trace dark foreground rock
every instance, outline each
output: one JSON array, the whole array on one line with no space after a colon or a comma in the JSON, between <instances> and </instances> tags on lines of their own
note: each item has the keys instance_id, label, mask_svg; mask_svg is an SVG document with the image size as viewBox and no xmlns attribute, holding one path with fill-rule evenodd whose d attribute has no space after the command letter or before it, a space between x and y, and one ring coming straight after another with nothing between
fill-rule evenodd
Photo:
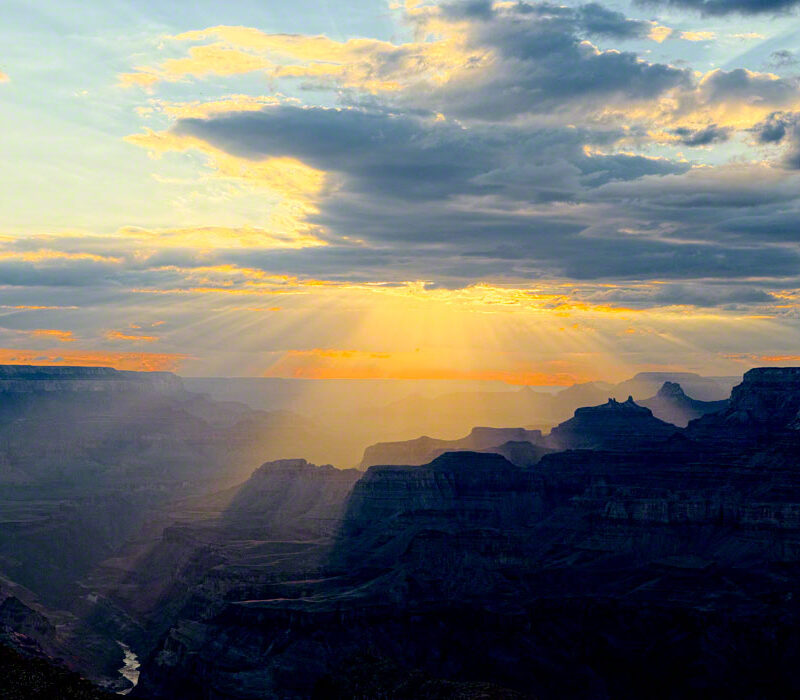
<instances>
[{"instance_id":1,"label":"dark foreground rock","mask_svg":"<svg viewBox=\"0 0 800 700\"><path fill-rule=\"evenodd\" d=\"M0 700L111 700L119 696L101 690L77 674L68 670L57 663L43 656L25 655L6 645L0 643Z\"/></svg>"}]
</instances>

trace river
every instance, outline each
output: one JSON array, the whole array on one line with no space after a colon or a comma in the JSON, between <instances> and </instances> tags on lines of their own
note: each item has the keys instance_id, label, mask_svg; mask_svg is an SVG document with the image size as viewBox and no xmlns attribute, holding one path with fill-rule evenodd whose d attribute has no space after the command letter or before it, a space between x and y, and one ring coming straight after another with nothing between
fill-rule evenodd
<instances>
[{"instance_id":1,"label":"river","mask_svg":"<svg viewBox=\"0 0 800 700\"><path fill-rule=\"evenodd\" d=\"M126 695L130 693L137 684L139 679L139 673L140 664L137 656L124 642L117 641L124 654L123 666L119 670L120 675L133 684L133 687L117 692L121 695Z\"/></svg>"}]
</instances>

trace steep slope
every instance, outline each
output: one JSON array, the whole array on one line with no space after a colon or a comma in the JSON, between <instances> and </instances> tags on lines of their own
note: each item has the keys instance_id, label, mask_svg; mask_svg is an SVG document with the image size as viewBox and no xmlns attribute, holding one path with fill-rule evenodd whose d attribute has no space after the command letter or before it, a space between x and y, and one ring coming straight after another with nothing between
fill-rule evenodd
<instances>
[{"instance_id":1,"label":"steep slope","mask_svg":"<svg viewBox=\"0 0 800 700\"><path fill-rule=\"evenodd\" d=\"M104 562L86 582L95 595L117 607L122 613L138 621L142 631L129 640L138 652L144 652L179 611L208 614L224 606L229 597L255 596L261 585L277 589L286 581L315 577L332 537L338 530L348 495L362 473L354 469L340 470L329 465L317 466L302 460L280 460L262 464L244 484L211 495L191 498L173 506L168 525L163 531L131 543L115 557Z\"/></svg>"}]
</instances>

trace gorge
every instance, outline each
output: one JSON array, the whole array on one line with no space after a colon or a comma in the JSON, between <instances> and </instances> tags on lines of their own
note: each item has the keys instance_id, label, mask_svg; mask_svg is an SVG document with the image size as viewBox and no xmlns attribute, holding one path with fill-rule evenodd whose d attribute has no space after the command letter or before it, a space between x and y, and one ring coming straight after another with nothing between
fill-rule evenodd
<instances>
[{"instance_id":1,"label":"gorge","mask_svg":"<svg viewBox=\"0 0 800 700\"><path fill-rule=\"evenodd\" d=\"M21 585L8 574L26 571L6 565L6 599L0 608L7 644L64 660L101 681L122 665L117 639L139 657L142 675L129 697L176 699L402 697L524 698L769 697L774 688L800 691L800 676L791 660L800 645L800 613L795 594L800 561L800 367L749 370L729 398L681 426L665 422L631 398L582 408L548 434L536 430L478 428L456 443L430 439L380 445L365 451L366 471L317 466L301 458L266 462L241 484L191 490L162 478L163 501L78 571L65 570L81 594L54 596L29 573ZM657 394L663 410L692 401L669 382ZM5 540L5 552L26 553L25 540Z\"/></svg>"}]
</instances>

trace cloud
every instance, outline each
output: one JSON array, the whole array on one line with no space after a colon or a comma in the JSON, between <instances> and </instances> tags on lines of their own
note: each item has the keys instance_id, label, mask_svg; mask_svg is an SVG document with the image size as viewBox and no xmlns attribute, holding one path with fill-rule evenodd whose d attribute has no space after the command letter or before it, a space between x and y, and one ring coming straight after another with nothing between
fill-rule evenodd
<instances>
[{"instance_id":1,"label":"cloud","mask_svg":"<svg viewBox=\"0 0 800 700\"><path fill-rule=\"evenodd\" d=\"M672 130L672 134L677 137L681 144L692 147L705 146L730 140L732 129L719 127L715 124L711 124L701 129L694 130L683 127Z\"/></svg>"},{"instance_id":2,"label":"cloud","mask_svg":"<svg viewBox=\"0 0 800 700\"><path fill-rule=\"evenodd\" d=\"M798 61L793 51L785 49L774 51L770 54L769 64L773 67L777 69L789 67L797 65Z\"/></svg>"},{"instance_id":3,"label":"cloud","mask_svg":"<svg viewBox=\"0 0 800 700\"><path fill-rule=\"evenodd\" d=\"M3 83L10 82L10 78L7 74L2 71L0 71L0 83Z\"/></svg>"},{"instance_id":4,"label":"cloud","mask_svg":"<svg viewBox=\"0 0 800 700\"><path fill-rule=\"evenodd\" d=\"M785 151L780 162L786 168L792 170L800 170L800 113L782 112L775 112L767 117L764 121L756 125L752 130L756 135L758 142L762 144L777 144L783 142L788 143L788 147Z\"/></svg>"},{"instance_id":5,"label":"cloud","mask_svg":"<svg viewBox=\"0 0 800 700\"><path fill-rule=\"evenodd\" d=\"M115 341L145 342L147 343L156 342L160 339L158 336L139 334L133 334L116 330L110 330L105 333L105 337L110 340Z\"/></svg>"},{"instance_id":6,"label":"cloud","mask_svg":"<svg viewBox=\"0 0 800 700\"><path fill-rule=\"evenodd\" d=\"M685 9L695 10L707 15L746 14L773 14L786 12L795 8L800 4L800 0L636 0L640 5L662 5Z\"/></svg>"},{"instance_id":7,"label":"cloud","mask_svg":"<svg viewBox=\"0 0 800 700\"><path fill-rule=\"evenodd\" d=\"M651 38L662 42L671 30L648 21L630 19L595 2L572 8L545 3L510 3L470 2L406 8L406 16L421 39L404 45L362 38L339 43L324 36L312 37L266 33L247 27L219 26L169 37L172 41L213 43L190 47L187 58L169 60L157 67L140 67L136 73L121 77L121 82L151 87L155 80L269 69L274 79L305 79L337 87L396 97L406 105L413 101L428 109L462 117L507 118L519 113L551 111L559 101L595 96L618 101L652 98L690 79L686 71L662 64L648 63L630 52L597 49L587 39L625 40ZM470 100L470 92L484 93L495 85L493 100L480 93ZM437 100L424 100L434 89ZM493 115L487 108L497 102Z\"/></svg>"},{"instance_id":8,"label":"cloud","mask_svg":"<svg viewBox=\"0 0 800 700\"><path fill-rule=\"evenodd\" d=\"M299 230L286 231L265 229L248 226L238 227L200 226L189 228L151 230L134 227L124 227L118 231L119 235L136 241L143 245L150 245L159 249L172 248L188 248L200 250L251 248L269 249L274 248L300 248L327 245L325 241L305 231Z\"/></svg>"},{"instance_id":9,"label":"cloud","mask_svg":"<svg viewBox=\"0 0 800 700\"><path fill-rule=\"evenodd\" d=\"M684 40L693 42L710 41L716 39L716 33L708 31L681 31L679 37Z\"/></svg>"},{"instance_id":10,"label":"cloud","mask_svg":"<svg viewBox=\"0 0 800 700\"><path fill-rule=\"evenodd\" d=\"M765 120L756 125L753 129L757 136L758 141L763 144L777 143L781 141L794 130L798 121L798 115L793 113L775 112L768 116Z\"/></svg>"},{"instance_id":11,"label":"cloud","mask_svg":"<svg viewBox=\"0 0 800 700\"><path fill-rule=\"evenodd\" d=\"M0 364L32 364L50 366L62 366L66 365L111 367L121 370L146 371L176 371L185 360L189 359L189 355L181 354L139 353L119 353L96 351L35 350L11 348L0 348Z\"/></svg>"},{"instance_id":12,"label":"cloud","mask_svg":"<svg viewBox=\"0 0 800 700\"><path fill-rule=\"evenodd\" d=\"M690 163L616 151L631 133L622 129L555 128L521 124L489 126L382 109L333 109L277 104L258 110L181 119L157 138L174 146L229 156L254 168L278 158L303 164L331 183L309 194L311 207L305 220L329 245L301 250L258 249L225 252L226 261L291 275L307 274L326 279L375 280L435 279L461 285L472 279L520 280L562 275L578 279L678 279L792 275L798 250L771 246L767 238L748 246L739 232L723 224L741 217L744 206L756 211L797 199L797 187L770 166L692 169ZM732 129L715 123L698 128L676 127L669 137L690 146L714 145L730 137ZM730 73L714 73L701 88L711 94L735 93L750 81L749 73L729 81ZM220 284L193 284L191 290L220 290ZM409 254L408 245L418 246L416 254ZM243 293L258 292L251 283Z\"/></svg>"},{"instance_id":13,"label":"cloud","mask_svg":"<svg viewBox=\"0 0 800 700\"><path fill-rule=\"evenodd\" d=\"M74 342L77 340L72 331L59 330L55 329L35 329L31 330L22 330L16 331L22 334L27 335L33 338L38 338L56 340L60 342Z\"/></svg>"},{"instance_id":14,"label":"cloud","mask_svg":"<svg viewBox=\"0 0 800 700\"><path fill-rule=\"evenodd\" d=\"M318 294L303 280L323 280L340 288L424 280L450 290L481 280L523 286L537 280L664 282L663 297L648 296L649 304L683 299L706 300L710 305L769 304L771 297L761 287L742 291L751 279L772 280L795 277L800 253L787 234L789 217L800 208L797 184L786 170L762 163L703 166L702 161L652 155L693 147L690 157L701 159L722 142L761 158L763 150L735 135L749 132L766 145L770 127L785 129L780 140L790 143L792 126L784 115L800 112L800 87L794 78L737 68L700 73L623 48L682 34L651 20L636 19L596 3L572 4L479 1L407 4L403 12L415 39L401 44L365 38L336 41L324 36L272 34L248 27L217 26L168 37L169 46L186 46L186 55L139 68L132 79L145 85L262 72L277 89L303 97L230 95L189 102L150 98L141 112L145 118L169 119L171 126L128 136L127 141L159 157L193 151L205 159L204 179L222 179L231 190L279 203L269 219L250 226L121 227L105 254L122 259L115 272L96 270L84 278L111 280L141 294L195 298ZM711 40L711 31L686 31L683 39ZM719 292L722 279L735 288Z\"/></svg>"},{"instance_id":15,"label":"cloud","mask_svg":"<svg viewBox=\"0 0 800 700\"><path fill-rule=\"evenodd\" d=\"M340 42L321 36L270 34L248 27L219 26L168 37L175 42L213 42L190 48L186 59L171 59L157 67L140 69L142 75L179 79L216 71L214 61L204 62L202 71L193 73L199 49L235 51L247 58L240 66L243 73L266 68L246 62L260 56L274 81L305 81L308 88L339 91L344 104L364 106L370 102L400 112L420 111L465 121L508 122L529 119L586 124L605 122L698 130L710 123L741 129L749 128L772 111L800 108L800 88L797 80L741 69L712 71L703 76L670 64L650 61L630 51L598 46L594 42L652 39L663 42L674 31L651 21L633 19L594 2L573 7L545 3L459 2L440 5L407 5L405 14L418 40L400 45L371 39L356 39ZM233 99L187 104L183 116L204 117L217 112L259 108L256 103ZM708 40L714 37L708 31L683 32L684 39ZM237 70L238 63L219 62L219 74ZM182 107L174 105L173 116Z\"/></svg>"}]
</instances>

